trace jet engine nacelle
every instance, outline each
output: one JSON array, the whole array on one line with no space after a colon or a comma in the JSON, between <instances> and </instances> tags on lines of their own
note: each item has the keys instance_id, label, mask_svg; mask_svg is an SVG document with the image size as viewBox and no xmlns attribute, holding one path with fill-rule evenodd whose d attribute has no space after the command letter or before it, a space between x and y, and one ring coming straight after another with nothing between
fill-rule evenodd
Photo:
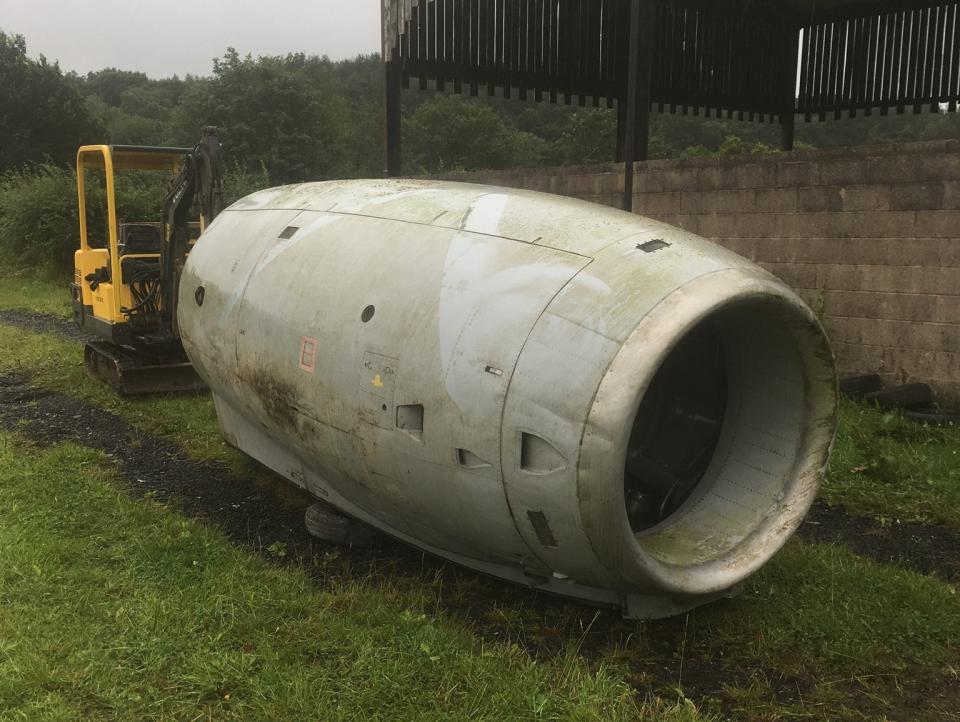
<instances>
[{"instance_id":1,"label":"jet engine nacelle","mask_svg":"<svg viewBox=\"0 0 960 722\"><path fill-rule=\"evenodd\" d=\"M722 595L770 559L802 522L823 477L835 429L836 383L832 354L820 324L809 308L775 277L739 256L685 231L621 211L545 194L455 183L375 180L302 184L258 192L229 207L205 232L190 254L180 285L179 326L187 353L212 390L224 435L230 443L346 513L404 541L482 572L594 603L622 605L629 616L671 615Z\"/></svg>"}]
</instances>

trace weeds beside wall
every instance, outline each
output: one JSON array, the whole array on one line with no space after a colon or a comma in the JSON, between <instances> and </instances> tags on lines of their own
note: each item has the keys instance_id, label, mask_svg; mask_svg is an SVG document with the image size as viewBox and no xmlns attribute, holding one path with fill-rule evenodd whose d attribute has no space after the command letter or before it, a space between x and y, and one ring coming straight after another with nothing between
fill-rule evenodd
<instances>
[{"instance_id":1,"label":"weeds beside wall","mask_svg":"<svg viewBox=\"0 0 960 722\"><path fill-rule=\"evenodd\" d=\"M820 315L830 335L843 374L879 372L888 382L927 381L944 397L960 398L960 140L732 157L639 163L635 179L635 211L705 236L761 264L793 287ZM622 172L618 165L455 174L445 178L546 191L615 206L621 204Z\"/></svg>"}]
</instances>

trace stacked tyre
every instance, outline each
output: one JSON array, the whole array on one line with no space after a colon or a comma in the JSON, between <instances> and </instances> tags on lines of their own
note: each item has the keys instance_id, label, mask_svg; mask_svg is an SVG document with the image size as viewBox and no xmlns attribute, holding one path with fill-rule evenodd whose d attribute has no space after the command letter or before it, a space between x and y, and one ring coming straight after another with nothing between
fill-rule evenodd
<instances>
[{"instance_id":1,"label":"stacked tyre","mask_svg":"<svg viewBox=\"0 0 960 722\"><path fill-rule=\"evenodd\" d=\"M865 403L884 410L901 410L904 417L920 423L936 426L945 426L960 425L960 411L942 409L935 401L934 395L929 385L922 383L914 383L885 387L880 376L875 374L844 377L839 382L840 393L847 398L861 400Z\"/></svg>"}]
</instances>

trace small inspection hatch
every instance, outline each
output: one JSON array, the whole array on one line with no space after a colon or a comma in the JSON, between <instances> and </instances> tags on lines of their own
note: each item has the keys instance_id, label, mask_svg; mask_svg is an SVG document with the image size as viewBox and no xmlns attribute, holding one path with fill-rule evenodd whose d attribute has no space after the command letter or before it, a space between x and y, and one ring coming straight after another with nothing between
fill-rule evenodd
<instances>
[{"instance_id":1,"label":"small inspection hatch","mask_svg":"<svg viewBox=\"0 0 960 722\"><path fill-rule=\"evenodd\" d=\"M636 248L646 253L652 253L671 246L671 244L661 239L654 239L644 243L638 244Z\"/></svg>"}]
</instances>

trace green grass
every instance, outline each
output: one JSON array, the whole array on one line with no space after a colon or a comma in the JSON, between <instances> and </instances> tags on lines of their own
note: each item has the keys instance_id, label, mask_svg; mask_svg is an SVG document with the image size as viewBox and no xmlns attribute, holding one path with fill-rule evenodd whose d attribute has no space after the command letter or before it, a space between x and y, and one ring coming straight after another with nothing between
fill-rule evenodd
<instances>
[{"instance_id":1,"label":"green grass","mask_svg":"<svg viewBox=\"0 0 960 722\"><path fill-rule=\"evenodd\" d=\"M956 661L960 643L960 604L955 587L922 575L876 563L837 546L793 542L760 574L749 580L736 602L714 608L707 615L707 634L724 635L742 632L743 626L756 631L756 654L773 658L799 653L839 670L852 665L852 669L866 669L879 660L909 659L918 662L941 666Z\"/></svg>"},{"instance_id":2,"label":"green grass","mask_svg":"<svg viewBox=\"0 0 960 722\"><path fill-rule=\"evenodd\" d=\"M0 308L16 308L42 312L66 318L72 314L68 279L44 275L38 275L30 270L19 272L8 272L0 277Z\"/></svg>"},{"instance_id":3,"label":"green grass","mask_svg":"<svg viewBox=\"0 0 960 722\"><path fill-rule=\"evenodd\" d=\"M725 687L720 698L696 700L711 712L736 719L767 720L794 718L859 720L879 718L905 689L914 696L916 686L956 683L960 656L960 600L955 586L920 574L873 562L837 545L810 544L794 539L759 573L745 582L737 596L672 619L638 623L622 622L619 642L612 636L600 659L661 677L661 694L670 686L689 694L704 685ZM538 639L551 632L565 634L577 626L564 609L545 614L518 601L514 606L502 602L488 613L507 622L515 635ZM802 700L780 698L797 692L794 685L803 685ZM901 691L882 687L894 675ZM960 703L959 686L952 702L936 703L941 706Z\"/></svg>"},{"instance_id":4,"label":"green grass","mask_svg":"<svg viewBox=\"0 0 960 722\"><path fill-rule=\"evenodd\" d=\"M80 343L0 324L0 372L28 373L36 384L84 399L117 413L143 431L164 435L181 445L193 459L200 461L220 461L241 472L247 465L243 456L225 444L218 428L212 398L208 393L157 395L146 397L121 397L106 385L90 378L83 367L83 349Z\"/></svg>"},{"instance_id":5,"label":"green grass","mask_svg":"<svg viewBox=\"0 0 960 722\"><path fill-rule=\"evenodd\" d=\"M177 442L196 460L225 462L239 472L248 466L244 457L225 444L218 430L212 398L206 393L193 395L177 394L125 398L118 395L109 387L90 378L84 370L82 344L48 335L39 334L0 324L0 372L25 372L33 377L34 382L47 388L65 392L116 412L142 430L163 435ZM72 313L67 279L37 275L25 272L0 274L0 309L11 308L42 312L68 319Z\"/></svg>"},{"instance_id":6,"label":"green grass","mask_svg":"<svg viewBox=\"0 0 960 722\"><path fill-rule=\"evenodd\" d=\"M627 720L641 713L617 669L601 665L591 672L572 652L548 663L536 663L513 644L482 644L457 624L408 605L412 601L373 584L349 582L320 591L297 569L275 567L238 549L209 529L171 513L156 503L130 500L112 484L111 473L95 452L69 444L44 451L19 447L7 436L0 437L0 619L0 719L51 720L128 719L437 719L514 719ZM697 719L674 709L669 719Z\"/></svg>"},{"instance_id":7,"label":"green grass","mask_svg":"<svg viewBox=\"0 0 960 722\"><path fill-rule=\"evenodd\" d=\"M841 504L850 512L886 520L933 522L960 529L960 428L937 428L915 423L894 412L883 412L849 401L842 401L838 434L827 480L821 494L830 504Z\"/></svg>"},{"instance_id":8,"label":"green grass","mask_svg":"<svg viewBox=\"0 0 960 722\"><path fill-rule=\"evenodd\" d=\"M685 693L722 717L751 720L910 717L899 699L913 698L915 707L956 683L960 656L960 603L955 585L862 558L842 547L792 542L733 598L677 618L651 622L623 622L574 604L535 604L527 592L467 573L399 573L386 558L367 575L350 573L349 552L330 552L342 563L316 569L319 585L294 568L282 568L233 546L214 531L149 501L132 501L118 490L109 464L89 450L68 446L40 452L0 439L0 719L460 719L701 719ZM882 518L935 521L960 528L960 431L931 429L846 402L841 405L840 432L823 497L856 513ZM172 439L197 460L219 460L250 473L244 458L223 444L208 395L122 399L84 374L80 344L0 325L0 371L28 371L35 382L115 411L140 428ZM0 306L40 302L44 282L17 279L18 292L9 277L0 279ZM639 704L627 681L669 700ZM713 699L696 695L703 688L715 690Z\"/></svg>"},{"instance_id":9,"label":"green grass","mask_svg":"<svg viewBox=\"0 0 960 722\"><path fill-rule=\"evenodd\" d=\"M331 576L319 587L297 568L279 567L235 547L215 531L173 513L153 501L133 501L117 488L111 465L94 451L69 444L40 451L0 435L0 654L0 719L49 720L90 719L629 719L700 720L689 703L640 706L624 681L629 666L674 663L685 655L689 678L702 666L721 664L734 673L746 670L814 676L803 703L834 718L857 718L838 681L880 673L946 673L960 650L960 605L954 588L930 578L870 562L838 547L792 543L733 599L670 621L620 624L627 636L584 657L571 616L584 615L582 607L529 607L517 591L515 605L501 603L508 594L492 595L488 614L533 633L540 626L563 634L553 653L534 657L515 642L490 643L464 615L446 610L441 598L482 594L492 585L467 575L450 589L430 577L396 584L385 574L356 579ZM759 679L730 677L725 710L764 720L792 714ZM676 688L684 686L681 662Z\"/></svg>"}]
</instances>

